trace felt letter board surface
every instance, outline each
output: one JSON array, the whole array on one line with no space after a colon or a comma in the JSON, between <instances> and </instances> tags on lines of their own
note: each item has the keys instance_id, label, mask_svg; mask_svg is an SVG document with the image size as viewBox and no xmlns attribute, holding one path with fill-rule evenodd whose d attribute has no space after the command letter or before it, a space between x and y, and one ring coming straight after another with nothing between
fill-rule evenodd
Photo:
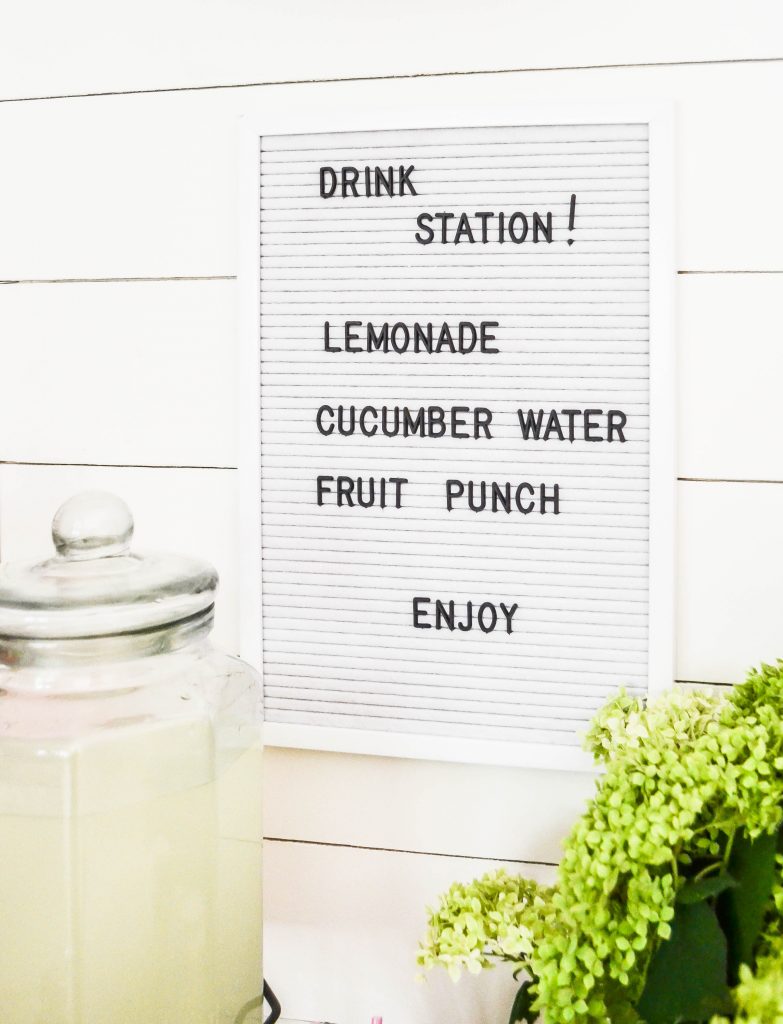
<instances>
[{"instance_id":1,"label":"felt letter board surface","mask_svg":"<svg viewBox=\"0 0 783 1024\"><path fill-rule=\"evenodd\" d=\"M599 110L570 109L474 114L343 113L341 117L271 118L246 132L243 148L242 560L245 580L242 652L262 662L268 743L345 751L561 767L584 765L579 739L595 710L621 686L642 695L672 682L673 413L670 128L664 111L607 106Z\"/></svg>"}]
</instances>

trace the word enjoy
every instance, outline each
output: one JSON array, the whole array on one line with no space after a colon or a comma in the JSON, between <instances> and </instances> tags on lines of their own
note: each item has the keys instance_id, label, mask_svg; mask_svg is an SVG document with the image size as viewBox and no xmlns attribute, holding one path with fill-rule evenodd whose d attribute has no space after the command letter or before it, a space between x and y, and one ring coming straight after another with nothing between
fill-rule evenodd
<instances>
[{"instance_id":1,"label":"the word enjoy","mask_svg":"<svg viewBox=\"0 0 783 1024\"><path fill-rule=\"evenodd\" d=\"M413 626L418 629L430 629L468 632L476 628L485 633L491 633L499 626L509 634L513 631L513 620L518 608L518 603L508 605L503 602L496 604L491 601L475 602L469 599L466 603L464 612L457 613L457 606L454 600L445 601L423 596L417 596L412 599Z\"/></svg>"}]
</instances>

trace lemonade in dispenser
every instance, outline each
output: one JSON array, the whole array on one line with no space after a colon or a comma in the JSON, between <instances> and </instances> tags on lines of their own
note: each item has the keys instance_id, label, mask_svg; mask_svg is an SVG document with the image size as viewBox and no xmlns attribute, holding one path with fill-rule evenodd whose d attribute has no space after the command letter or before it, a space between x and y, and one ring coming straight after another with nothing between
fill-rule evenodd
<instances>
[{"instance_id":1,"label":"lemonade in dispenser","mask_svg":"<svg viewBox=\"0 0 783 1024\"><path fill-rule=\"evenodd\" d=\"M175 555L139 554L130 549L133 521L125 504L110 495L90 492L65 502L52 523L56 555L35 565L0 567L0 935L0 1018L3 1024L230 1024L261 1019L242 1010L257 1003L261 988L261 697L259 677L249 666L214 649L209 639L218 576L209 564Z\"/></svg>"}]
</instances>

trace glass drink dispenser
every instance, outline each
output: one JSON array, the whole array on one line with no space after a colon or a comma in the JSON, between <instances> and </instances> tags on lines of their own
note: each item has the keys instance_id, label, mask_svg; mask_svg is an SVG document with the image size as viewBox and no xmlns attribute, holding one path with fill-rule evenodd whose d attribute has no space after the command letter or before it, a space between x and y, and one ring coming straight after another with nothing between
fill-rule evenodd
<instances>
[{"instance_id":1,"label":"glass drink dispenser","mask_svg":"<svg viewBox=\"0 0 783 1024\"><path fill-rule=\"evenodd\" d=\"M249 666L212 648L209 638L218 576L208 564L171 555L142 555L129 550L133 523L126 505L109 495L90 493L69 500L52 522L56 556L33 566L3 566L0 575L0 1013L1 1024L231 1024L262 1019L246 1008L258 1006L261 987L261 786L260 681Z\"/></svg>"}]
</instances>

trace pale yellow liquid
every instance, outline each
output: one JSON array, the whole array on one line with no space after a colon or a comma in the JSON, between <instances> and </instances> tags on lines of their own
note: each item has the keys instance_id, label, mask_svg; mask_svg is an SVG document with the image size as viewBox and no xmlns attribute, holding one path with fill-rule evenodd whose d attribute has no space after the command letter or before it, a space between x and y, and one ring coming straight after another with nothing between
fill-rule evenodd
<instances>
[{"instance_id":1,"label":"pale yellow liquid","mask_svg":"<svg viewBox=\"0 0 783 1024\"><path fill-rule=\"evenodd\" d=\"M235 1024L242 1007L261 992L261 761L258 747L221 759L214 755L211 729L202 722L152 729L130 729L119 743L114 737L64 757L43 749L31 763L30 748L19 751L18 772L6 750L0 775L0 1024ZM258 1011L238 1018L245 1024L261 1019Z\"/></svg>"}]
</instances>

